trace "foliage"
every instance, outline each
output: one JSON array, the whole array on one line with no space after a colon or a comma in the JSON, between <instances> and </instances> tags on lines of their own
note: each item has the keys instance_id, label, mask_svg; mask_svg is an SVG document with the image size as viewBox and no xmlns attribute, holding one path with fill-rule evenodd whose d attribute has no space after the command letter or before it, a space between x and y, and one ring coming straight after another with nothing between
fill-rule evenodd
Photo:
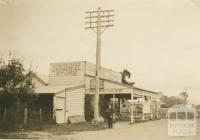
<instances>
[{"instance_id":1,"label":"foliage","mask_svg":"<svg viewBox=\"0 0 200 140\"><path fill-rule=\"evenodd\" d=\"M14 90L17 85L23 81L25 77L24 72L25 71L22 64L19 59L12 58L6 63L5 61L1 60L0 65L0 87L2 87L4 91L4 93L8 93L10 89L11 90Z\"/></svg>"},{"instance_id":2,"label":"foliage","mask_svg":"<svg viewBox=\"0 0 200 140\"><path fill-rule=\"evenodd\" d=\"M162 95L160 99L163 104L161 107L166 108L174 106L174 105L183 104L185 103L185 100L184 99L179 97L180 96L170 96L170 97L163 95L163 97Z\"/></svg>"},{"instance_id":3,"label":"foliage","mask_svg":"<svg viewBox=\"0 0 200 140\"><path fill-rule=\"evenodd\" d=\"M34 85L32 82L32 77L33 79L30 69L27 73L20 59L10 56L8 60L9 61L6 61L2 59L0 61L0 109L1 117L3 114L5 109L7 110L6 119L7 122L10 122L19 123L20 119L23 117L18 114L23 114L23 112L21 112L25 107L29 107L33 106L32 102L36 101L37 97L35 93L34 92Z\"/></svg>"},{"instance_id":4,"label":"foliage","mask_svg":"<svg viewBox=\"0 0 200 140\"><path fill-rule=\"evenodd\" d=\"M185 90L183 93L182 91L179 95L183 98L184 102L185 105L187 103L187 99L189 96L187 92Z\"/></svg>"},{"instance_id":5,"label":"foliage","mask_svg":"<svg viewBox=\"0 0 200 140\"><path fill-rule=\"evenodd\" d=\"M20 60L14 57L13 57L9 59L8 62L1 60L0 65L0 88L2 89L1 92L2 93L0 97L2 99L1 103L7 108L20 105L26 106L31 103L32 99L33 99L32 96L34 96L34 84L32 84L32 75L30 70L26 73L23 65Z\"/></svg>"},{"instance_id":6,"label":"foliage","mask_svg":"<svg viewBox=\"0 0 200 140\"><path fill-rule=\"evenodd\" d=\"M128 70L124 69L121 73L122 77L121 82L122 80L122 83L130 85L134 85L136 83L132 82L128 82L127 79L127 78L130 79L131 75L131 74Z\"/></svg>"}]
</instances>

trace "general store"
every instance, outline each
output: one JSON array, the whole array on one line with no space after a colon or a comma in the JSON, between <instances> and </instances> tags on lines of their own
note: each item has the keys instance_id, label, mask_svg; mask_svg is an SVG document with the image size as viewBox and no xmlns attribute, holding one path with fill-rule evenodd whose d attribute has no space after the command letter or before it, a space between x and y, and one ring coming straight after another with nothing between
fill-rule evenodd
<instances>
[{"instance_id":1,"label":"general store","mask_svg":"<svg viewBox=\"0 0 200 140\"><path fill-rule=\"evenodd\" d=\"M85 120L86 116L86 97L95 95L95 65L89 62L83 61L77 61L75 62L53 63L50 64L49 73L49 79L48 84L45 84L36 88L36 93L44 97L49 104L51 104L50 109L53 111L52 116L56 121L58 123L68 123L70 118L78 116ZM100 72L100 96L112 103L115 108L115 117L118 118L124 114L128 115L132 119L139 117L144 120L147 118L153 119L154 118L159 118L160 93L143 89L133 86L121 83L122 78L120 72L116 72L110 69L105 68L101 67ZM124 103L128 101L130 105ZM138 113L138 108L140 108Z\"/></svg>"}]
</instances>

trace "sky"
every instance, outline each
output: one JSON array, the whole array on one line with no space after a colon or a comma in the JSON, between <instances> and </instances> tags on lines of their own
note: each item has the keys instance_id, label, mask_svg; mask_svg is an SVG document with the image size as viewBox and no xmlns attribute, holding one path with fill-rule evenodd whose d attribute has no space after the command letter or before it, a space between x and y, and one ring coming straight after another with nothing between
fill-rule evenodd
<instances>
[{"instance_id":1,"label":"sky","mask_svg":"<svg viewBox=\"0 0 200 140\"><path fill-rule=\"evenodd\" d=\"M187 89L190 103L200 104L200 46L200 0L107 0L16 0L0 0L0 56L6 59L9 51L15 52L16 56L23 59L24 63L27 68L32 64L33 69L37 72L48 75L49 67L49 63L54 62L86 61L95 62L96 48L96 35L90 30L86 30L85 17L85 11L93 11L100 7L104 10L111 9L115 9L114 27L107 29L102 35L102 45L101 62L102 66L121 72L124 69L128 69L132 74L131 80L135 82L135 86L142 88L161 92L169 96L174 96Z\"/></svg>"}]
</instances>

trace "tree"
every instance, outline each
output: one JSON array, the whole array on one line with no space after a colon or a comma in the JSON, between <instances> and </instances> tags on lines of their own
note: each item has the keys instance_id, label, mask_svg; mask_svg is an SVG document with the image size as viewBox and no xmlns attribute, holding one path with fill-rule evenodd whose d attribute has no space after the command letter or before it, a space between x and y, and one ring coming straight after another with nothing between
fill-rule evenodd
<instances>
[{"instance_id":1,"label":"tree","mask_svg":"<svg viewBox=\"0 0 200 140\"><path fill-rule=\"evenodd\" d=\"M185 90L183 93L182 91L179 95L183 98L184 102L185 105L187 102L187 100L189 96L187 92Z\"/></svg>"},{"instance_id":2,"label":"tree","mask_svg":"<svg viewBox=\"0 0 200 140\"><path fill-rule=\"evenodd\" d=\"M122 77L121 82L122 80L122 83L130 85L134 85L136 83L132 82L128 82L127 78L130 79L131 75L131 74L128 70L124 69L121 73Z\"/></svg>"},{"instance_id":3,"label":"tree","mask_svg":"<svg viewBox=\"0 0 200 140\"><path fill-rule=\"evenodd\" d=\"M8 61L1 59L0 62L0 104L3 108L12 109L18 109L21 107L26 107L31 104L32 101L35 100L36 94L35 96L34 89L34 85L32 82L32 76L31 71L30 69L27 73L20 59L15 58L10 55Z\"/></svg>"},{"instance_id":4,"label":"tree","mask_svg":"<svg viewBox=\"0 0 200 140\"><path fill-rule=\"evenodd\" d=\"M169 96L169 97L164 95L163 96L162 95L160 99L163 104L162 105L163 108L166 108L171 107L175 105L182 104L184 104L184 100L181 98L177 96Z\"/></svg>"}]
</instances>

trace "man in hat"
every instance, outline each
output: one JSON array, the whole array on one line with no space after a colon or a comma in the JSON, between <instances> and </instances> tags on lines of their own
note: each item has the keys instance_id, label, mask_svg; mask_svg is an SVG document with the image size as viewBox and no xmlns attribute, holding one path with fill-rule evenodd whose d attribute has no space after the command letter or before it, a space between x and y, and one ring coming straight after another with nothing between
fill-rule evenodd
<instances>
[{"instance_id":1,"label":"man in hat","mask_svg":"<svg viewBox=\"0 0 200 140\"><path fill-rule=\"evenodd\" d=\"M108 128L113 128L113 108L111 104L109 104L109 106L107 110L106 109L107 120L108 124Z\"/></svg>"}]
</instances>

